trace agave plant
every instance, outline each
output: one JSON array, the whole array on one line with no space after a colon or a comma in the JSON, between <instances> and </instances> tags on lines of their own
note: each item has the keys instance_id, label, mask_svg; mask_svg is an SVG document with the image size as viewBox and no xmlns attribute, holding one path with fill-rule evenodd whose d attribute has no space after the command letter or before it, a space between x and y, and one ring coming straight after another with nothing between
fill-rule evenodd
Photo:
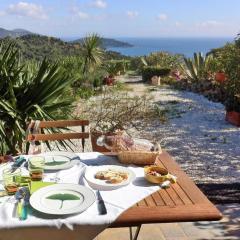
<instances>
[{"instance_id":1,"label":"agave plant","mask_svg":"<svg viewBox=\"0 0 240 240\"><path fill-rule=\"evenodd\" d=\"M39 64L21 64L21 60L19 52L15 49L14 45L10 44L6 47L0 46L0 143L0 154L4 154L8 153L15 154L23 151L23 144L25 137L25 131L27 126L27 122L32 119L45 120L53 120L57 118L61 115L63 109L66 117L67 115L66 109L71 110L70 106L72 103L72 99L67 98L66 91L72 82L73 80L61 68L58 63L52 64L45 60L44 60Z\"/></svg>"},{"instance_id":2,"label":"agave plant","mask_svg":"<svg viewBox=\"0 0 240 240\"><path fill-rule=\"evenodd\" d=\"M188 78L193 82L198 82L202 80L206 80L208 76L208 68L209 64L212 59L212 56L210 55L205 56L201 53L194 53L194 57L192 59L190 58L184 58L184 64L181 65L181 68Z\"/></svg>"}]
</instances>

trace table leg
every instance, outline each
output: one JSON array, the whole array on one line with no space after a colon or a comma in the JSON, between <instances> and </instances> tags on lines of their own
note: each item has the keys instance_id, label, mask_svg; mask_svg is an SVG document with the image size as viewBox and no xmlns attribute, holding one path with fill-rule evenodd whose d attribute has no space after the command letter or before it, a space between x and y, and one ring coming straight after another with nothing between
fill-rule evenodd
<instances>
[{"instance_id":1,"label":"table leg","mask_svg":"<svg viewBox=\"0 0 240 240\"><path fill-rule=\"evenodd\" d=\"M140 225L138 226L137 227L137 228L133 237L133 234L132 227L129 227L130 239L131 240L137 240L138 238L139 233L141 228L141 225Z\"/></svg>"}]
</instances>

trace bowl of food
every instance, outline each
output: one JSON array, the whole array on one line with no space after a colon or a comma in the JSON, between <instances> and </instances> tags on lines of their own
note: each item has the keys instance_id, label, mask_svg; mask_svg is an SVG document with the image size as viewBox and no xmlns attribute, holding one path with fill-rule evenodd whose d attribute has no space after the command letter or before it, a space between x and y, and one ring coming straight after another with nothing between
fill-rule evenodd
<instances>
[{"instance_id":1,"label":"bowl of food","mask_svg":"<svg viewBox=\"0 0 240 240\"><path fill-rule=\"evenodd\" d=\"M152 166L148 166L144 167L144 172L146 180L152 183L154 183L159 184L164 182L168 180L172 183L175 183L176 181L176 177L172 176L174 175L169 174L168 170L164 168L154 165L150 165Z\"/></svg>"}]
</instances>

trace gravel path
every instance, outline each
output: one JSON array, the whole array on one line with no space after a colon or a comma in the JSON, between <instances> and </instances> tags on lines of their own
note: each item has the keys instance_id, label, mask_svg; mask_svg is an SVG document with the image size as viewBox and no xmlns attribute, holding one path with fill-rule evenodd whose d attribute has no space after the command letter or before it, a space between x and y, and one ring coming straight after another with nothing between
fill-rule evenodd
<instances>
[{"instance_id":1,"label":"gravel path","mask_svg":"<svg viewBox=\"0 0 240 240\"><path fill-rule=\"evenodd\" d=\"M207 183L233 183L240 182L240 129L225 122L225 110L222 104L209 101L203 96L190 92L173 90L167 87L155 87L151 93L156 103L160 105L164 104L169 110L169 121L162 125L158 120L151 123L140 132L134 132L134 136L143 137L151 140L156 139L162 142L162 146L171 154L182 167L196 182ZM128 84L133 88L133 94L139 95L154 87L141 83Z\"/></svg>"}]
</instances>

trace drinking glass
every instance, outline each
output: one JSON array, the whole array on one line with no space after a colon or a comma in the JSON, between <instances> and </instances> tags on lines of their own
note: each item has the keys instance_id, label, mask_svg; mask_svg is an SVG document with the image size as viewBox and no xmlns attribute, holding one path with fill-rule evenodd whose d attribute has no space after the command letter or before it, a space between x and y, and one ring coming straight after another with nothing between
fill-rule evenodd
<instances>
[{"instance_id":1,"label":"drinking glass","mask_svg":"<svg viewBox=\"0 0 240 240\"><path fill-rule=\"evenodd\" d=\"M34 157L30 157L28 161L28 166L30 177L32 181L41 181L43 177L45 161L45 158L40 156L32 156Z\"/></svg>"},{"instance_id":2,"label":"drinking glass","mask_svg":"<svg viewBox=\"0 0 240 240\"><path fill-rule=\"evenodd\" d=\"M16 169L8 168L3 170L3 180L4 186L8 194L8 195L12 195L16 193L20 184L21 180L21 169Z\"/></svg>"}]
</instances>

